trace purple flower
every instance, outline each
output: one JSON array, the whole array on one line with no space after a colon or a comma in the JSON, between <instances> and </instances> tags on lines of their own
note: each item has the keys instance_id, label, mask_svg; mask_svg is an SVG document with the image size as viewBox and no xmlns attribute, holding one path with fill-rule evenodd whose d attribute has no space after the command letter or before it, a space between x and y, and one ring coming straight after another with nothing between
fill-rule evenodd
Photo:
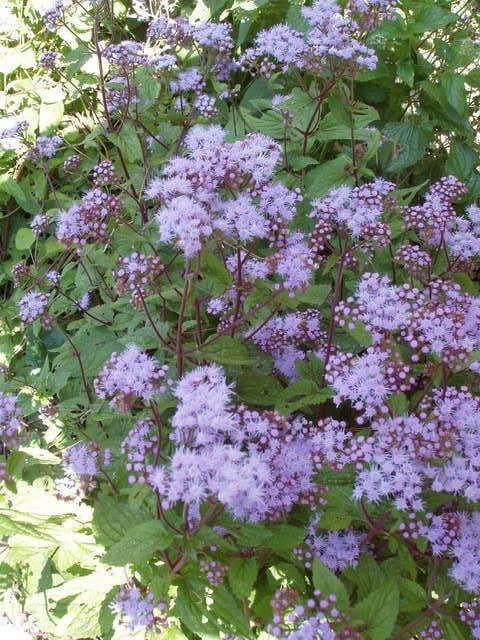
<instances>
[{"instance_id":1,"label":"purple flower","mask_svg":"<svg viewBox=\"0 0 480 640\"><path fill-rule=\"evenodd\" d=\"M48 295L42 292L33 290L25 294L18 302L19 316L23 323L29 323L33 322L37 319L46 320L48 316L47 311L49 300Z\"/></svg>"},{"instance_id":2,"label":"purple flower","mask_svg":"<svg viewBox=\"0 0 480 640\"><path fill-rule=\"evenodd\" d=\"M120 615L122 622L132 631L136 631L142 629L158 629L159 627L166 626L167 620L167 606L165 602L155 600L153 594L149 592L142 592L138 587L131 584L123 585L110 607L113 612Z\"/></svg>"},{"instance_id":3,"label":"purple flower","mask_svg":"<svg viewBox=\"0 0 480 640\"><path fill-rule=\"evenodd\" d=\"M18 406L16 397L12 395L0 392L0 440L5 444L3 445L11 449L17 445L22 426L21 419L21 411L19 406Z\"/></svg>"},{"instance_id":4,"label":"purple flower","mask_svg":"<svg viewBox=\"0 0 480 640\"><path fill-rule=\"evenodd\" d=\"M476 512L469 515L464 515L461 519L457 539L452 543L451 552L455 560L449 571L451 577L467 591L477 594L480 589L480 549L478 543L478 533L480 529L480 513Z\"/></svg>"},{"instance_id":5,"label":"purple flower","mask_svg":"<svg viewBox=\"0 0 480 640\"><path fill-rule=\"evenodd\" d=\"M142 352L137 346L132 344L119 354L113 353L94 382L95 391L100 398L105 399L110 398L110 405L120 411L126 412L136 398L148 403L154 395L165 393L170 382L165 379L169 367L165 365L160 367L157 361L152 357Z\"/></svg>"}]
</instances>

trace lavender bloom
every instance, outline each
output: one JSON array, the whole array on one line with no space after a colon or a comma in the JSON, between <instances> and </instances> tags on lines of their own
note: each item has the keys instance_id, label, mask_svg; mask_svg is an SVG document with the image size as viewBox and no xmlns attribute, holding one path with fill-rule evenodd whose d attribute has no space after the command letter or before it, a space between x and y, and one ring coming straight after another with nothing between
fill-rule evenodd
<instances>
[{"instance_id":1,"label":"lavender bloom","mask_svg":"<svg viewBox=\"0 0 480 640\"><path fill-rule=\"evenodd\" d=\"M305 290L310 283L314 266L314 258L313 251L304 240L302 234L298 233L293 233L288 238L286 246L278 251L271 259L274 265L275 271L283 280L282 284L288 290L292 298L296 289Z\"/></svg>"},{"instance_id":2,"label":"lavender bloom","mask_svg":"<svg viewBox=\"0 0 480 640\"><path fill-rule=\"evenodd\" d=\"M213 365L205 367L199 367L186 374L179 382L174 391L174 395L180 400L172 421L174 432L171 437L178 445L201 446L222 442L225 435L235 427L234 417L229 408L232 395L232 386L227 384L223 371L218 366Z\"/></svg>"},{"instance_id":3,"label":"lavender bloom","mask_svg":"<svg viewBox=\"0 0 480 640\"><path fill-rule=\"evenodd\" d=\"M150 420L138 420L123 441L121 447L122 452L127 455L127 463L126 467L128 474L128 481L131 485L137 482L142 483L149 482L153 487L163 492L164 488L163 484L157 487L156 484L160 485L158 471L153 465L153 454L158 446L158 437L155 431L155 424Z\"/></svg>"},{"instance_id":4,"label":"lavender bloom","mask_svg":"<svg viewBox=\"0 0 480 640\"><path fill-rule=\"evenodd\" d=\"M208 49L217 54L229 54L233 47L233 42L231 34L232 29L230 24L223 24L206 21L195 26L193 32L193 37L199 45Z\"/></svg>"},{"instance_id":5,"label":"lavender bloom","mask_svg":"<svg viewBox=\"0 0 480 640\"><path fill-rule=\"evenodd\" d=\"M18 302L19 316L23 323L30 323L38 319L47 320L47 309L49 301L48 295L39 291L30 291L23 296Z\"/></svg>"},{"instance_id":6,"label":"lavender bloom","mask_svg":"<svg viewBox=\"0 0 480 640\"><path fill-rule=\"evenodd\" d=\"M18 444L19 436L22 427L21 418L21 411L15 396L0 392L0 439L3 443L4 447L13 448Z\"/></svg>"},{"instance_id":7,"label":"lavender bloom","mask_svg":"<svg viewBox=\"0 0 480 640\"><path fill-rule=\"evenodd\" d=\"M47 231L50 223L50 217L46 214L37 214L32 220L30 226L33 231L37 237L43 233Z\"/></svg>"},{"instance_id":8,"label":"lavender bloom","mask_svg":"<svg viewBox=\"0 0 480 640\"><path fill-rule=\"evenodd\" d=\"M164 270L164 266L161 262L159 256L148 256L135 252L120 259L118 268L115 273L116 279L116 289L121 294L127 291L132 293L131 300L133 305L137 308L141 308L143 299L150 293L155 282Z\"/></svg>"},{"instance_id":9,"label":"lavender bloom","mask_svg":"<svg viewBox=\"0 0 480 640\"><path fill-rule=\"evenodd\" d=\"M82 311L87 311L91 304L91 295L88 291L85 293L78 299L77 304L78 308Z\"/></svg>"},{"instance_id":10,"label":"lavender bloom","mask_svg":"<svg viewBox=\"0 0 480 640\"><path fill-rule=\"evenodd\" d=\"M358 14L359 22L355 19L348 10L343 10L335 0L316 0L311 6L302 8L302 13L307 25L306 34L301 33L284 24L279 24L259 32L252 47L246 50L240 59L240 63L244 69L269 77L276 71L287 71L290 65L319 74L327 65L341 70L347 67L374 69L377 63L375 51L364 44L365 33L376 26L383 18L390 17L392 9L379 9L366 2L355 4L352 8Z\"/></svg>"},{"instance_id":11,"label":"lavender bloom","mask_svg":"<svg viewBox=\"0 0 480 640\"><path fill-rule=\"evenodd\" d=\"M93 242L104 242L108 241L107 229L109 220L118 216L120 209L120 199L116 196L96 188L84 194L80 205L74 204L68 210L60 212L57 222L56 235L58 239L68 245L83 245Z\"/></svg>"},{"instance_id":12,"label":"lavender bloom","mask_svg":"<svg viewBox=\"0 0 480 640\"><path fill-rule=\"evenodd\" d=\"M58 52L52 51L44 51L40 56L39 60L39 64L44 70L54 69L58 66L59 56Z\"/></svg>"},{"instance_id":13,"label":"lavender bloom","mask_svg":"<svg viewBox=\"0 0 480 640\"><path fill-rule=\"evenodd\" d=\"M450 574L453 579L465 589L473 593L478 593L480 589L480 550L478 544L478 532L480 529L480 513L476 512L463 516L460 521L460 525L457 539L452 543L451 552L455 559L455 561L450 570Z\"/></svg>"},{"instance_id":14,"label":"lavender bloom","mask_svg":"<svg viewBox=\"0 0 480 640\"><path fill-rule=\"evenodd\" d=\"M480 638L480 602L476 601L466 603L461 603L459 616L462 622L470 627L472 633L472 637L478 639Z\"/></svg>"},{"instance_id":15,"label":"lavender bloom","mask_svg":"<svg viewBox=\"0 0 480 640\"><path fill-rule=\"evenodd\" d=\"M53 31L57 26L62 14L64 7L63 0L48 0L44 3L44 7L41 9L42 17L43 21L46 27L49 31Z\"/></svg>"},{"instance_id":16,"label":"lavender bloom","mask_svg":"<svg viewBox=\"0 0 480 640\"><path fill-rule=\"evenodd\" d=\"M12 149L16 147L18 144L19 139L28 128L28 121L21 121L14 117L6 117L4 118L0 118L0 148Z\"/></svg>"},{"instance_id":17,"label":"lavender bloom","mask_svg":"<svg viewBox=\"0 0 480 640\"><path fill-rule=\"evenodd\" d=\"M104 49L103 54L110 64L120 67L124 70L128 70L131 67L145 63L145 57L142 50L142 46L138 42L126 40L116 44L110 44Z\"/></svg>"},{"instance_id":18,"label":"lavender bloom","mask_svg":"<svg viewBox=\"0 0 480 640\"><path fill-rule=\"evenodd\" d=\"M273 356L276 369L291 380L296 378L295 364L296 360L304 360L308 346L312 347L326 340L326 334L321 329L321 318L319 312L314 310L292 313L271 319L258 330L254 330L252 340L260 348Z\"/></svg>"},{"instance_id":19,"label":"lavender bloom","mask_svg":"<svg viewBox=\"0 0 480 640\"><path fill-rule=\"evenodd\" d=\"M36 140L34 148L32 150L33 157L52 158L56 154L58 150L63 144L63 138L56 135L52 137L44 136L38 136Z\"/></svg>"},{"instance_id":20,"label":"lavender bloom","mask_svg":"<svg viewBox=\"0 0 480 640\"><path fill-rule=\"evenodd\" d=\"M92 490L96 487L96 482L95 478L100 474L100 469L99 465L100 459L100 450L97 444L93 442L81 443L76 444L67 450L63 456L63 462L66 468L67 475L72 473L77 477L81 487L81 491L85 493ZM110 451L107 449L102 452L102 461L104 465L108 466L110 459Z\"/></svg>"},{"instance_id":21,"label":"lavender bloom","mask_svg":"<svg viewBox=\"0 0 480 640\"><path fill-rule=\"evenodd\" d=\"M122 412L127 411L136 398L148 403L154 395L166 392L169 381L165 380L169 366L164 365L160 367L155 359L140 351L138 347L132 344L125 349L121 354L113 353L94 382L95 391L100 398L105 399L110 398L110 406Z\"/></svg>"},{"instance_id":22,"label":"lavender bloom","mask_svg":"<svg viewBox=\"0 0 480 640\"><path fill-rule=\"evenodd\" d=\"M363 536L350 529L339 531L333 531L325 533L317 533L316 529L321 515L317 515L313 520L309 527L307 537L305 541L306 551L298 550L297 553L302 559L306 559L306 566L311 567L312 558L315 557L328 567L333 572L343 571L347 566L357 566L360 554L360 544Z\"/></svg>"},{"instance_id":23,"label":"lavender bloom","mask_svg":"<svg viewBox=\"0 0 480 640\"><path fill-rule=\"evenodd\" d=\"M136 631L140 629L158 629L167 624L167 606L165 602L161 601L155 601L153 594L148 592L144 594L140 589L132 584L123 585L113 603L109 606L113 612L120 615L121 619L130 631Z\"/></svg>"},{"instance_id":24,"label":"lavender bloom","mask_svg":"<svg viewBox=\"0 0 480 640\"><path fill-rule=\"evenodd\" d=\"M191 39L194 29L185 18L181 17L170 19L164 16L153 18L147 30L147 36L154 39L162 40L167 44L173 47L178 46L185 46Z\"/></svg>"}]
</instances>

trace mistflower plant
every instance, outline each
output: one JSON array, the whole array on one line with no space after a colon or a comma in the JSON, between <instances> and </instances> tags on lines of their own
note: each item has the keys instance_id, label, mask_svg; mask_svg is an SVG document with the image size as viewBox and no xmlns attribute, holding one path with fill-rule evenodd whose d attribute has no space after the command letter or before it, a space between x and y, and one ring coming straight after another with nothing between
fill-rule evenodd
<instances>
[{"instance_id":1,"label":"mistflower plant","mask_svg":"<svg viewBox=\"0 0 480 640\"><path fill-rule=\"evenodd\" d=\"M0 288L0 527L2 540L0 612L44 640L320 640L399 640L480 638L480 393L480 300L478 282L480 243L480 161L474 127L479 115L478 18L470 3L401 0L347 0L175 3L74 0L7 0L0 17L5 70L0 115Z\"/></svg>"}]
</instances>

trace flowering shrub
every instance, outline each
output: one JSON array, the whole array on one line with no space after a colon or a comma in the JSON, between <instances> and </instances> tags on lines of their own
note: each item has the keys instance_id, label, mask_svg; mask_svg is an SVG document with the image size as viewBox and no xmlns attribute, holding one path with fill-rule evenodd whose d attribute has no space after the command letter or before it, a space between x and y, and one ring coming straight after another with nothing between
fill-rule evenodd
<instances>
[{"instance_id":1,"label":"flowering shrub","mask_svg":"<svg viewBox=\"0 0 480 640\"><path fill-rule=\"evenodd\" d=\"M480 303L477 268L480 252L479 161L473 124L478 120L478 18L467 3L378 0L346 0L178 3L84 0L30 0L0 8L5 65L0 126L1 282L3 297L0 327L0 478L1 590L4 612L38 638L78 640L142 638L198 640L480 638L480 395Z\"/></svg>"}]
</instances>

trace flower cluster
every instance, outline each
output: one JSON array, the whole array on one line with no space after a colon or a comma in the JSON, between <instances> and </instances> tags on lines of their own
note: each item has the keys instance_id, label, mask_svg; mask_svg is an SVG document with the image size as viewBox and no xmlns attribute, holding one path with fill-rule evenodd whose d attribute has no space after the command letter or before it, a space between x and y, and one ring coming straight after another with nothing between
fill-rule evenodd
<instances>
[{"instance_id":1,"label":"flower cluster","mask_svg":"<svg viewBox=\"0 0 480 640\"><path fill-rule=\"evenodd\" d=\"M158 630L167 624L168 605L163 601L156 601L152 593L143 593L138 587L133 584L125 584L120 590L110 607L113 612L120 615L121 619L130 631L147 630L151 629Z\"/></svg>"},{"instance_id":2,"label":"flower cluster","mask_svg":"<svg viewBox=\"0 0 480 640\"><path fill-rule=\"evenodd\" d=\"M463 622L469 626L471 630L473 638L480 638L480 602L476 601L466 603L462 603L461 606L459 615L462 622Z\"/></svg>"},{"instance_id":3,"label":"flower cluster","mask_svg":"<svg viewBox=\"0 0 480 640\"><path fill-rule=\"evenodd\" d=\"M371 8L368 3L355 3L354 9L356 17L343 8L334 0L316 0L311 7L302 7L303 17L308 27L305 34L298 31L285 24L278 24L257 34L253 47L246 50L239 61L243 69L268 77L278 71L286 72L290 66L316 73L329 64L338 71L343 71L348 67L374 69L377 63L376 53L363 42L362 27L374 28L380 15L376 13L377 20L373 20ZM393 7L388 11L384 9L382 17L390 17Z\"/></svg>"},{"instance_id":4,"label":"flower cluster","mask_svg":"<svg viewBox=\"0 0 480 640\"><path fill-rule=\"evenodd\" d=\"M360 555L360 546L363 535L357 533L353 530L335 531L324 533L318 533L317 528L322 514L318 514L311 522L305 542L304 547L295 549L294 552L298 559L304 562L306 568L312 568L312 563L315 557L324 564L331 570L335 572L342 571L349 566L357 566Z\"/></svg>"},{"instance_id":5,"label":"flower cluster","mask_svg":"<svg viewBox=\"0 0 480 640\"><path fill-rule=\"evenodd\" d=\"M249 333L254 343L274 358L275 368L281 373L290 379L296 379L295 363L305 359L308 348L312 349L319 348L326 340L326 333L321 330L321 317L319 312L315 310L292 313L282 316L275 317Z\"/></svg>"},{"instance_id":6,"label":"flower cluster","mask_svg":"<svg viewBox=\"0 0 480 640\"><path fill-rule=\"evenodd\" d=\"M97 443L93 442L87 443L78 443L68 449L63 456L63 463L67 474L70 472L76 475L82 491L86 493L96 487L96 478L100 473L100 461L105 466L109 466L111 455L110 450L106 449L101 452Z\"/></svg>"},{"instance_id":7,"label":"flower cluster","mask_svg":"<svg viewBox=\"0 0 480 640\"><path fill-rule=\"evenodd\" d=\"M361 634L352 627L348 618L338 607L336 595L332 593L323 595L320 590L315 590L312 597L307 600L305 604L298 604L298 595L293 589L283 588L276 591L271 604L273 611L273 621L269 624L267 629L270 634L282 640L313 640L320 638L327 640L345 639L360 640Z\"/></svg>"},{"instance_id":8,"label":"flower cluster","mask_svg":"<svg viewBox=\"0 0 480 640\"><path fill-rule=\"evenodd\" d=\"M160 467L150 473L150 483L163 497L163 503L168 508L180 500L190 505L192 515L199 510L201 502L213 496L230 510L235 517L253 522L266 519L275 520L284 512L290 511L295 504L316 504L320 489L313 486L312 442L308 437L308 424L299 419L289 420L274 412L261 413L231 406L233 390L226 382L224 372L213 365L192 370L181 379L174 392L179 402L172 420L173 432L170 437L176 445L169 467Z\"/></svg>"},{"instance_id":9,"label":"flower cluster","mask_svg":"<svg viewBox=\"0 0 480 640\"><path fill-rule=\"evenodd\" d=\"M35 145L29 152L29 158L33 160L39 158L44 158L49 159L56 155L57 152L64 142L62 137L56 135L52 137L44 136L38 136L36 140Z\"/></svg>"},{"instance_id":10,"label":"flower cluster","mask_svg":"<svg viewBox=\"0 0 480 640\"><path fill-rule=\"evenodd\" d=\"M164 266L158 256L148 256L135 252L127 256L120 258L118 267L115 273L116 281L116 289L120 295L127 291L131 293L131 300L133 305L138 308L142 306L142 301L151 291L159 277L164 272Z\"/></svg>"},{"instance_id":11,"label":"flower cluster","mask_svg":"<svg viewBox=\"0 0 480 640\"><path fill-rule=\"evenodd\" d=\"M130 484L139 483L148 483L154 470L154 462L159 445L158 436L153 422L148 419L142 419L137 421L133 428L129 431L127 436L123 441L121 447L122 453L126 454L127 458L126 468L128 475L128 481Z\"/></svg>"},{"instance_id":12,"label":"flower cluster","mask_svg":"<svg viewBox=\"0 0 480 640\"><path fill-rule=\"evenodd\" d=\"M170 381L166 378L168 370L167 364L160 366L154 358L141 351L136 345L130 344L121 354L113 353L94 382L95 391L100 398L105 399L110 398L110 405L120 411L126 411L136 399L148 402L156 395L166 393Z\"/></svg>"},{"instance_id":13,"label":"flower cluster","mask_svg":"<svg viewBox=\"0 0 480 640\"><path fill-rule=\"evenodd\" d=\"M60 212L57 222L56 233L57 238L66 245L75 245L82 246L94 242L106 242L108 238L108 225L110 220L118 217L120 210L120 200L116 195L107 193L99 188L94 188L83 196L80 204L74 204L67 210Z\"/></svg>"},{"instance_id":14,"label":"flower cluster","mask_svg":"<svg viewBox=\"0 0 480 640\"><path fill-rule=\"evenodd\" d=\"M18 302L19 318L25 323L32 323L39 318L46 327L52 322L52 318L48 313L49 296L41 291L33 290L25 294Z\"/></svg>"},{"instance_id":15,"label":"flower cluster","mask_svg":"<svg viewBox=\"0 0 480 640\"><path fill-rule=\"evenodd\" d=\"M261 134L250 134L243 140L231 143L225 142L225 132L215 124L207 127L194 126L186 136L187 158L175 157L169 161L162 177L153 179L146 191L147 198L159 200L163 205L156 215L162 241L176 244L189 259L195 256L209 238L215 235L233 238L236 242L247 243L260 239L270 239L273 251L263 261L245 251L241 261L240 276L237 264L237 281L244 271L248 277L251 260L254 272L263 276L277 275L282 282L282 286L291 291L308 287L314 266L314 255L302 233L290 230L287 225L295 213L295 206L299 199L298 193L272 182L273 174L281 156L280 146L274 141Z\"/></svg>"}]
</instances>

